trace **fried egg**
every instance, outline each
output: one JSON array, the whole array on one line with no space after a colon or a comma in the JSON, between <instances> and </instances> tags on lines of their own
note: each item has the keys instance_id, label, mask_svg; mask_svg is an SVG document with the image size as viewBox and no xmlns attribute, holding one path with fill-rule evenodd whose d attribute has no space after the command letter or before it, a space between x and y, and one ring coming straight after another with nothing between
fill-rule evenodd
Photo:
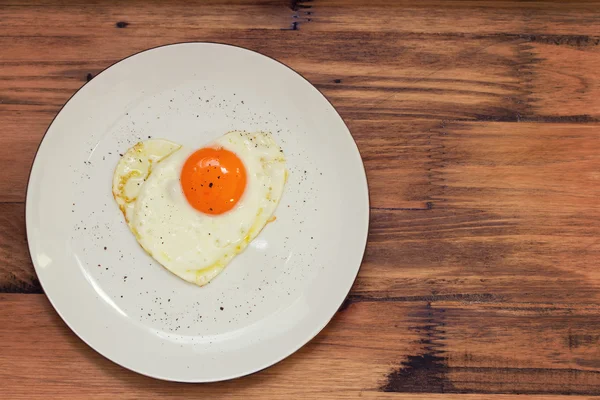
<instances>
[{"instance_id":1,"label":"fried egg","mask_svg":"<svg viewBox=\"0 0 600 400\"><path fill-rule=\"evenodd\" d=\"M236 255L242 252L272 218L283 192L287 175L284 153L268 132L253 133L233 131L200 149L184 147L166 140L154 139L138 143L126 152L118 163L113 179L113 194L129 227L144 250L168 270L187 281L202 286L214 279Z\"/></svg>"}]
</instances>

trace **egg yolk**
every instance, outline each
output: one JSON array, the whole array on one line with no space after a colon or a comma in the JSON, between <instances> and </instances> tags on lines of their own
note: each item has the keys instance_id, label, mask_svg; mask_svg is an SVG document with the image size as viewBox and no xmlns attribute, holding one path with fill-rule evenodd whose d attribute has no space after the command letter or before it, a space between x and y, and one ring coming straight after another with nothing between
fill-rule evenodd
<instances>
[{"instance_id":1,"label":"egg yolk","mask_svg":"<svg viewBox=\"0 0 600 400\"><path fill-rule=\"evenodd\" d=\"M239 157L231 151L221 148L202 148L190 155L182 168L180 180L183 191L190 205L200 212L213 215L222 214L232 209L243 195L246 185L246 169Z\"/></svg>"}]
</instances>

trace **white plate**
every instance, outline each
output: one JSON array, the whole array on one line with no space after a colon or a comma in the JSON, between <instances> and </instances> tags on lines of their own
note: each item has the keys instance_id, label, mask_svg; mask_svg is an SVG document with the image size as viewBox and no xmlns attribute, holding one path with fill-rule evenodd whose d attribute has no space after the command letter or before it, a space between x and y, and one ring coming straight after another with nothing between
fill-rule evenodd
<instances>
[{"instance_id":1,"label":"white plate","mask_svg":"<svg viewBox=\"0 0 600 400\"><path fill-rule=\"evenodd\" d=\"M229 379L261 370L292 354L324 328L345 298L359 270L367 238L369 209L367 181L359 152L345 124L330 103L308 81L284 65L258 53L232 46L207 43L186 43L155 48L132 56L103 71L70 99L49 127L33 164L27 194L26 221L30 252L41 284L58 313L78 336L105 357L131 370L160 379L189 382L205 382ZM200 147L230 130L270 130L286 153L290 175L274 222L268 225L244 252L231 262L222 274L205 287L196 287L174 276L145 254L129 231L111 193L111 178L120 153L147 136L166 138L184 145Z\"/></svg>"}]
</instances>

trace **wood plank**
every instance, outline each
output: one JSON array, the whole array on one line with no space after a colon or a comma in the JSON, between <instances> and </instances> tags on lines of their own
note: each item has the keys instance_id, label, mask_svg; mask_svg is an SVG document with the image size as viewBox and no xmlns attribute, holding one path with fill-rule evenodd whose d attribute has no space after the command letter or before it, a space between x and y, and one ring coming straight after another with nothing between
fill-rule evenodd
<instances>
[{"instance_id":1,"label":"wood plank","mask_svg":"<svg viewBox=\"0 0 600 400\"><path fill-rule=\"evenodd\" d=\"M448 118L475 118L479 115L500 116L511 115L520 108L513 99L520 94L518 87L520 77L515 66L520 61L516 53L520 39L488 38L472 38L434 37L424 41L422 36L406 37L402 41L388 33L336 32L329 33L326 41L320 41L322 33L282 33L278 31L253 31L233 30L203 31L202 39L191 32L175 31L160 37L142 35L138 32L114 38L91 34L83 40L74 40L64 44L62 39L27 37L16 41L8 37L0 37L0 43L11 56L5 60L6 67L0 80L5 88L4 105L39 105L60 107L83 82L89 73L94 74L116 61L139 51L166 43L193 40L225 42L258 51L286 63L332 95L333 103L343 111L347 106L351 112L358 108L363 115L382 113L394 115L437 115ZM108 40L114 41L114 47L101 46ZM459 109L452 110L447 103L451 103ZM39 66L39 59L49 60ZM60 53L53 50L58 46L62 47ZM39 78L40 71L44 71L44 78ZM353 42L360 46L348 46Z\"/></svg>"},{"instance_id":2,"label":"wood plank","mask_svg":"<svg viewBox=\"0 0 600 400\"><path fill-rule=\"evenodd\" d=\"M7 26L12 28L13 36L47 36L49 31L36 24L27 24L30 18L43 19L48 22L47 26L59 26L62 34L82 35L98 27L116 27L116 22L127 22L126 28L140 28L151 34L157 30L185 28L211 27L261 29L287 29L325 31L349 31L448 34L465 34L494 35L503 34L572 35L574 31L579 35L598 35L599 12L596 1L542 1L538 2L461 0L457 1L430 0L417 2L406 0L391 2L383 0L365 2L361 0L321 0L314 2L310 0L288 1L273 0L224 2L220 1L171 1L169 5L159 2L132 1L118 5L100 0L87 2L73 1L64 4L56 1L29 1L25 4L12 0L2 0Z\"/></svg>"},{"instance_id":3,"label":"wood plank","mask_svg":"<svg viewBox=\"0 0 600 400\"><path fill-rule=\"evenodd\" d=\"M223 2L225 1L185 1L177 0L166 3L158 1L145 1L135 0L120 4L104 1L70 1L66 2L46 1L32 1L24 2L4 0L0 3L2 9L4 37L20 38L29 36L40 37L82 37L102 31L108 36L127 35L130 30L135 30L141 34L150 35L155 34L159 35L174 30L206 28L233 29L279 29L288 27L293 12L286 2L274 0ZM44 20L44 24L31 24L36 21Z\"/></svg>"},{"instance_id":4,"label":"wood plank","mask_svg":"<svg viewBox=\"0 0 600 400\"><path fill-rule=\"evenodd\" d=\"M598 35L598 25L600 21L600 14L597 1L571 1L567 3L559 1L539 1L535 2L509 1L452 1L428 0L415 2L409 0L393 1L379 0L366 2L359 0L320 0L315 2L298 2L297 13L298 29L302 31L331 31L348 30L355 31L441 34L512 35L518 34L571 35L575 32L579 35Z\"/></svg>"},{"instance_id":5,"label":"wood plank","mask_svg":"<svg viewBox=\"0 0 600 400\"><path fill-rule=\"evenodd\" d=\"M222 383L198 385L169 383L141 376L116 365L96 353L75 336L60 320L43 295L2 294L0 300L0 381L7 398L31 398L36 395L66 398L138 398L144 396L185 397L207 395L213 398L240 398L254 395L263 398L278 398L291 395L307 395L315 398L330 399L357 397L410 399L413 393L472 393L539 394L535 398L542 399L544 394L557 393L587 395L600 395L600 375L596 370L600 357L598 349L599 308L585 306L532 308L499 303L472 303L457 301L390 303L364 302L353 304L338 313L328 327L302 350L276 365L249 377ZM44 394L30 389L35 386L44 387ZM512 397L500 396L491 399L506 399Z\"/></svg>"},{"instance_id":6,"label":"wood plank","mask_svg":"<svg viewBox=\"0 0 600 400\"><path fill-rule=\"evenodd\" d=\"M597 125L484 123L448 123L432 136L430 195L432 209L420 212L390 210L372 213L370 237L362 270L354 289L355 294L373 297L437 296L449 293L474 293L508 301L552 303L556 302L590 304L598 302L600 279L596 266L600 255L600 211L598 177L600 166L600 135Z\"/></svg>"}]
</instances>

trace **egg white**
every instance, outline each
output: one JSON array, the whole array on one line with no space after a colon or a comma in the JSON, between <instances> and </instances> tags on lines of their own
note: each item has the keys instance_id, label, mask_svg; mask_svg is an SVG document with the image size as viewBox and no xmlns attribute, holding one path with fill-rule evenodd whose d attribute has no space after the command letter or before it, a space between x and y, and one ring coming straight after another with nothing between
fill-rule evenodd
<instances>
[{"instance_id":1,"label":"egg white","mask_svg":"<svg viewBox=\"0 0 600 400\"><path fill-rule=\"evenodd\" d=\"M243 196L231 210L221 215L203 214L189 205L181 188L180 175L183 164L196 149L181 147L153 162L144 182L126 183L123 187L130 189L128 195L136 195L134 200L127 203L124 213L131 229L139 243L150 255L171 272L189 282L202 286L208 283L222 271L226 265L252 241L272 218L283 192L287 174L284 154L268 132L252 133L233 131L204 147L222 147L235 153L241 160L246 168L247 182ZM121 178L117 179L115 174L115 182L121 182ZM121 168L120 173L127 170Z\"/></svg>"}]
</instances>

